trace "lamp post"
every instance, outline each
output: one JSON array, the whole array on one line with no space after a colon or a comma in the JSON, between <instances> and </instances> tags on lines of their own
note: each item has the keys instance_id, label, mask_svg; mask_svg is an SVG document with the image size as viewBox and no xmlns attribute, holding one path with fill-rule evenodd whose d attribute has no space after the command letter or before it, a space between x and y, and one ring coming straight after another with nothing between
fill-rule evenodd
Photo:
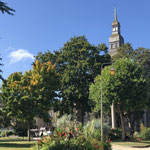
<instances>
[{"instance_id":1,"label":"lamp post","mask_svg":"<svg viewBox=\"0 0 150 150\"><path fill-rule=\"evenodd\" d=\"M102 63L101 66L101 142L103 142L103 100L102 93L103 95L102 91L103 93L102 86L102 73L103 65L110 64L112 63ZM110 74L113 75L115 74L115 69L112 67L110 70Z\"/></svg>"}]
</instances>

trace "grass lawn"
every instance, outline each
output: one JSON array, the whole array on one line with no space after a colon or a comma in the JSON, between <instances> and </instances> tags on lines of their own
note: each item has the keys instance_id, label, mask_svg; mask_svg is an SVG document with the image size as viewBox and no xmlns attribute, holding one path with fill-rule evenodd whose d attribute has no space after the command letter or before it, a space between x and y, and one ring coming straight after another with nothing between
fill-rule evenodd
<instances>
[{"instance_id":1,"label":"grass lawn","mask_svg":"<svg viewBox=\"0 0 150 150\"><path fill-rule=\"evenodd\" d=\"M34 141L28 142L29 141L24 141L27 139L19 138L0 138L0 150L30 150L30 148L36 143Z\"/></svg>"},{"instance_id":2,"label":"grass lawn","mask_svg":"<svg viewBox=\"0 0 150 150\"><path fill-rule=\"evenodd\" d=\"M131 142L133 141L115 141L111 143L113 144L123 146L128 146L132 147L141 146L149 146L150 145L150 141L143 141L137 142L139 141L133 142L135 141Z\"/></svg>"}]
</instances>

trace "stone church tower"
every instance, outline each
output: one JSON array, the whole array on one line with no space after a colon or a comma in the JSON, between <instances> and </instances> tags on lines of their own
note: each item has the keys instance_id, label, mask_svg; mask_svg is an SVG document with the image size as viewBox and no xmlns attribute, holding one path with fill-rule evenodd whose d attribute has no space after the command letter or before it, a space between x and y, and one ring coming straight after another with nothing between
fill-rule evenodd
<instances>
[{"instance_id":1,"label":"stone church tower","mask_svg":"<svg viewBox=\"0 0 150 150\"><path fill-rule=\"evenodd\" d=\"M124 44L124 40L122 36L121 37L120 28L120 24L117 18L116 8L115 7L114 16L114 20L112 24L112 34L109 39L109 49L110 51L109 52L111 56L114 56L117 52L117 48L121 46L121 44Z\"/></svg>"}]
</instances>

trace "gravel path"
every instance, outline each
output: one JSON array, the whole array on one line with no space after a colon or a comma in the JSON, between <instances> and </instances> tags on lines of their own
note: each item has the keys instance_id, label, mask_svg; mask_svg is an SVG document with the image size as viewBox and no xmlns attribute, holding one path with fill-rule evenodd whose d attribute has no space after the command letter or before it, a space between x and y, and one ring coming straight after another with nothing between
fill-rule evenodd
<instances>
[{"instance_id":1,"label":"gravel path","mask_svg":"<svg viewBox=\"0 0 150 150\"><path fill-rule=\"evenodd\" d=\"M116 145L112 144L112 150L150 150L150 148L135 148L124 146Z\"/></svg>"}]
</instances>

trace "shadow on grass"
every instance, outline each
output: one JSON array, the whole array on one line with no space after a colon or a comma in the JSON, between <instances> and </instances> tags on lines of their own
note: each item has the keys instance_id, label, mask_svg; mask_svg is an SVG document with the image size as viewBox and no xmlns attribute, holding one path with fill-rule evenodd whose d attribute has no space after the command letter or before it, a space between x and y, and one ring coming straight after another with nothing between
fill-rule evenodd
<instances>
[{"instance_id":1,"label":"shadow on grass","mask_svg":"<svg viewBox=\"0 0 150 150\"><path fill-rule=\"evenodd\" d=\"M113 142L117 142L120 143L124 142L129 143L127 142L139 143L143 143L150 144L150 141L140 140L142 141L132 140L124 140L126 141L118 140L113 140Z\"/></svg>"},{"instance_id":2,"label":"shadow on grass","mask_svg":"<svg viewBox=\"0 0 150 150\"><path fill-rule=\"evenodd\" d=\"M3 142L23 142L28 141L26 139L22 140L24 139L0 139L0 143Z\"/></svg>"},{"instance_id":3,"label":"shadow on grass","mask_svg":"<svg viewBox=\"0 0 150 150\"><path fill-rule=\"evenodd\" d=\"M6 147L19 148L17 147L24 148L29 148L35 144L31 143L23 144L19 143L15 144L16 143L0 143L0 147Z\"/></svg>"}]
</instances>

